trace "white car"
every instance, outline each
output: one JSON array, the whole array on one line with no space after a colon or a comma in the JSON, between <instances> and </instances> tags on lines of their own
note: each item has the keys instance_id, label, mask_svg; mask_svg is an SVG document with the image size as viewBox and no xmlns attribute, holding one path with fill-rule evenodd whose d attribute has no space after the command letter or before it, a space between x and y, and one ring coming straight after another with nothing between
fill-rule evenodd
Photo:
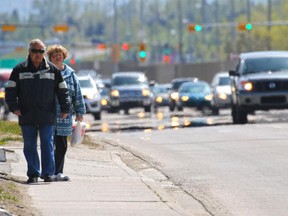
<instances>
[{"instance_id":1,"label":"white car","mask_svg":"<svg viewBox=\"0 0 288 216\"><path fill-rule=\"evenodd\" d=\"M219 114L219 109L224 108L230 108L231 106L231 89L229 73L227 72L220 72L214 75L211 85L213 94L212 105L214 106L215 110L215 114Z\"/></svg>"},{"instance_id":2,"label":"white car","mask_svg":"<svg viewBox=\"0 0 288 216\"><path fill-rule=\"evenodd\" d=\"M95 80L89 75L85 76L78 76L78 78L81 88L82 93L85 101L86 111L87 113L91 113L94 117L95 120L100 120L101 118L101 96L96 84Z\"/></svg>"}]
</instances>

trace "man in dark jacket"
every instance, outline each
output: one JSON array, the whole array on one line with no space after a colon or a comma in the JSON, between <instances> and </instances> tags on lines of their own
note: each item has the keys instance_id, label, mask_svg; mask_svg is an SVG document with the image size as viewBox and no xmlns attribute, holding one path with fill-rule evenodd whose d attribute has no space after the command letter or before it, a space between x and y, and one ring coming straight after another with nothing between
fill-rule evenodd
<instances>
[{"instance_id":1,"label":"man in dark jacket","mask_svg":"<svg viewBox=\"0 0 288 216\"><path fill-rule=\"evenodd\" d=\"M22 130L22 134L24 141L24 154L27 162L28 168L27 174L28 178L27 183L37 183L40 176L44 178L44 182L49 182L53 181L53 176L55 171L55 167L53 143L53 139L54 125L56 117L55 99L57 97L60 104L62 118L66 118L69 112L70 105L67 87L59 69L51 63L46 60L44 56L45 50L45 45L40 39L33 39L29 44L29 53L26 61L18 64L14 67L5 90L6 91L5 100L9 107L9 110L18 116L18 120ZM40 162L37 147L38 132L40 136L41 160L41 172L40 169Z\"/></svg>"}]
</instances>

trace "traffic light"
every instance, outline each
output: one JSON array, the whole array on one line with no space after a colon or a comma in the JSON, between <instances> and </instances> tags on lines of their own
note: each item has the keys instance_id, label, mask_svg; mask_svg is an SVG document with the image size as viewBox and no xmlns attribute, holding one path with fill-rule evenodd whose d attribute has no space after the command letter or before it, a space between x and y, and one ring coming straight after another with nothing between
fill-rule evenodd
<instances>
[{"instance_id":1,"label":"traffic light","mask_svg":"<svg viewBox=\"0 0 288 216\"><path fill-rule=\"evenodd\" d=\"M194 24L188 24L187 29L189 32L196 32L194 31L198 32L202 31L203 28L202 25Z\"/></svg>"},{"instance_id":2,"label":"traffic light","mask_svg":"<svg viewBox=\"0 0 288 216\"><path fill-rule=\"evenodd\" d=\"M97 45L97 49L104 50L107 48L105 44L104 43L100 43Z\"/></svg>"},{"instance_id":3,"label":"traffic light","mask_svg":"<svg viewBox=\"0 0 288 216\"><path fill-rule=\"evenodd\" d=\"M163 62L167 64L169 64L171 60L171 59L170 55L164 54L163 58Z\"/></svg>"},{"instance_id":4,"label":"traffic light","mask_svg":"<svg viewBox=\"0 0 288 216\"><path fill-rule=\"evenodd\" d=\"M171 60L171 49L169 45L169 44L166 43L163 48L163 62L167 64L167 63L169 64Z\"/></svg>"},{"instance_id":5,"label":"traffic light","mask_svg":"<svg viewBox=\"0 0 288 216\"><path fill-rule=\"evenodd\" d=\"M2 28L2 31L7 32L10 31L8 32L12 32L16 31L16 26L14 25L2 25L1 30Z\"/></svg>"},{"instance_id":6,"label":"traffic light","mask_svg":"<svg viewBox=\"0 0 288 216\"><path fill-rule=\"evenodd\" d=\"M128 43L123 43L122 46L122 50L124 51L128 51L130 48L130 44Z\"/></svg>"},{"instance_id":7,"label":"traffic light","mask_svg":"<svg viewBox=\"0 0 288 216\"><path fill-rule=\"evenodd\" d=\"M253 25L250 23L242 23L238 24L238 30L243 31L251 31L253 29Z\"/></svg>"},{"instance_id":8,"label":"traffic light","mask_svg":"<svg viewBox=\"0 0 288 216\"><path fill-rule=\"evenodd\" d=\"M73 57L71 57L70 62L69 60L70 65L75 65L76 63L76 59Z\"/></svg>"},{"instance_id":9,"label":"traffic light","mask_svg":"<svg viewBox=\"0 0 288 216\"><path fill-rule=\"evenodd\" d=\"M144 62L146 61L147 55L146 44L144 43L140 43L138 47L138 58L140 62Z\"/></svg>"},{"instance_id":10,"label":"traffic light","mask_svg":"<svg viewBox=\"0 0 288 216\"><path fill-rule=\"evenodd\" d=\"M67 32L69 30L69 26L65 25L55 25L53 28L54 32Z\"/></svg>"}]
</instances>

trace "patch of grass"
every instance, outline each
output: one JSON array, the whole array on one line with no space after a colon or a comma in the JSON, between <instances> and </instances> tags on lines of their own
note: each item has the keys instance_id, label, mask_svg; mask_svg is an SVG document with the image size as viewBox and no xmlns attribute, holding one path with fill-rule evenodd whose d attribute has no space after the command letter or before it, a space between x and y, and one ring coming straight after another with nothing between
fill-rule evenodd
<instances>
[{"instance_id":1,"label":"patch of grass","mask_svg":"<svg viewBox=\"0 0 288 216\"><path fill-rule=\"evenodd\" d=\"M13 195L13 193L17 192L17 188L16 187L13 183L9 183L8 185L4 186L0 186L0 201L9 201L14 203L18 203L19 201L16 196Z\"/></svg>"},{"instance_id":2,"label":"patch of grass","mask_svg":"<svg viewBox=\"0 0 288 216\"><path fill-rule=\"evenodd\" d=\"M0 122L0 145L2 145L8 142L9 141L23 141L21 129L17 122L1 121Z\"/></svg>"},{"instance_id":3,"label":"patch of grass","mask_svg":"<svg viewBox=\"0 0 288 216\"><path fill-rule=\"evenodd\" d=\"M8 134L6 133L11 134L20 135L22 134L21 129L17 122L4 121L0 121L0 134Z\"/></svg>"}]
</instances>

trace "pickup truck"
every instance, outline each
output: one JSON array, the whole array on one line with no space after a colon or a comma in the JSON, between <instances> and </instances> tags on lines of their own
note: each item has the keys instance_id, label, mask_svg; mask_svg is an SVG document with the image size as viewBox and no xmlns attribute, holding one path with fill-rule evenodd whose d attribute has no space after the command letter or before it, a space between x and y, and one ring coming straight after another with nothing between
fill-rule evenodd
<instances>
[{"instance_id":1,"label":"pickup truck","mask_svg":"<svg viewBox=\"0 0 288 216\"><path fill-rule=\"evenodd\" d=\"M288 51L260 51L256 52L240 53L238 64L235 70L228 71L231 79L231 93L232 91L231 110L232 118L234 124L246 124L248 121L247 114L255 114L255 111L260 110L283 109L288 109Z\"/></svg>"}]
</instances>

